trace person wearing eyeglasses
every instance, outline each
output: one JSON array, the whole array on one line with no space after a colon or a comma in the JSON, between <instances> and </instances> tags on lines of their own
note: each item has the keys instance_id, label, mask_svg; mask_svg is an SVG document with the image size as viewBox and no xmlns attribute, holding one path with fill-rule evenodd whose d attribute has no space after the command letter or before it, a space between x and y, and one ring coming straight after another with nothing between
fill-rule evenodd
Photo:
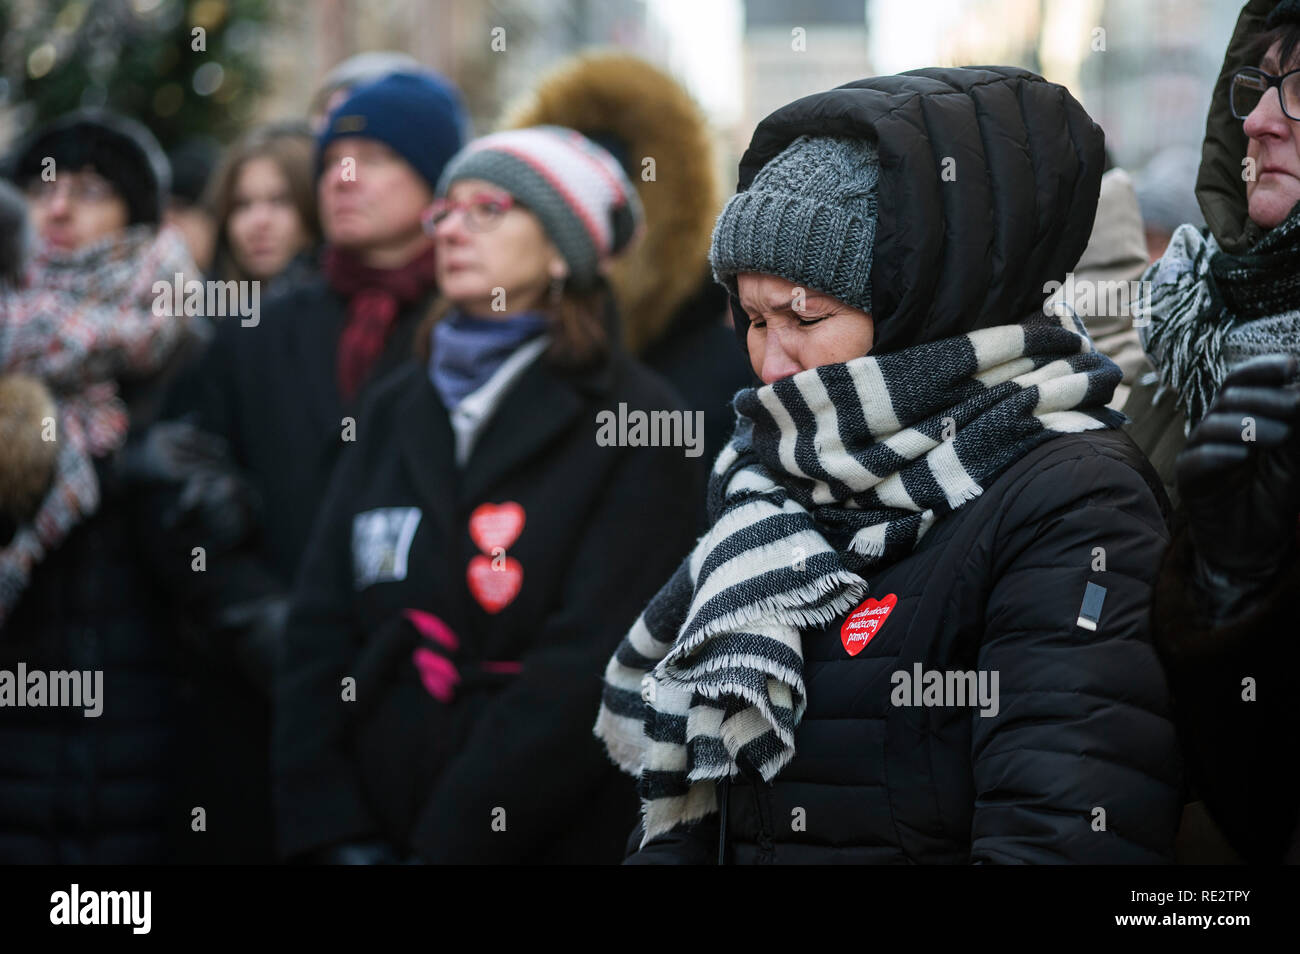
<instances>
[{"instance_id":1,"label":"person wearing eyeglasses","mask_svg":"<svg viewBox=\"0 0 1300 954\"><path fill-rule=\"evenodd\" d=\"M1134 439L1148 454L1180 509L1179 527L1166 554L1153 601L1153 628L1173 686L1195 799L1185 814L1178 852L1188 861L1300 862L1300 801L1295 754L1300 708L1292 677L1300 657L1294 602L1300 591L1300 159L1300 0L1251 0L1242 10L1211 104L1197 191L1208 228L1179 227L1163 257L1143 277L1151 283L1150 321L1140 333L1156 379L1136 389L1125 406Z\"/></svg>"},{"instance_id":2,"label":"person wearing eyeglasses","mask_svg":"<svg viewBox=\"0 0 1300 954\"><path fill-rule=\"evenodd\" d=\"M15 707L12 684L0 710L0 863L66 864L157 863L172 859L170 835L189 811L181 797L180 774L186 742L183 674L175 659L177 635L136 512L164 484L174 500L187 486L180 472L141 477L141 451L155 435L157 408L169 379L202 342L191 320L156 307L154 284L197 271L179 232L162 224L171 169L151 131L127 117L101 110L78 110L42 124L18 145L6 166L26 205L16 223L11 205L5 244L30 228L36 240L22 262L10 261L0 293L0 670L10 678L24 666L29 682L16 688L36 707ZM50 697L29 692L37 674L98 674L78 687L96 697L82 706L47 707Z\"/></svg>"},{"instance_id":3,"label":"person wearing eyeglasses","mask_svg":"<svg viewBox=\"0 0 1300 954\"><path fill-rule=\"evenodd\" d=\"M423 220L434 242L439 298L416 336L419 359L380 383L357 418L357 445L336 471L296 588L286 632L287 654L277 680L274 755L281 850L286 859L325 863L616 863L638 811L634 787L606 758L589 729L604 662L643 603L692 544L695 512L690 502L703 490L702 420L654 441L601 426L628 409L686 423L681 400L668 384L628 355L621 343L606 270L630 245L643 217L636 192L611 154L574 130L533 126L483 137L450 160ZM694 436L694 448L670 439Z\"/></svg>"},{"instance_id":4,"label":"person wearing eyeglasses","mask_svg":"<svg viewBox=\"0 0 1300 954\"><path fill-rule=\"evenodd\" d=\"M191 421L222 448L223 483L237 482L248 489L244 508L228 507L230 521L243 514L255 531L232 545L229 534L209 544L173 527L156 527L157 546L176 555L167 583L201 646L207 737L200 769L206 772L206 788L225 800L209 812L207 838L188 840L187 862L268 863L275 859L270 759L271 690L293 583L335 462L353 449L358 408L365 395L384 375L411 359L413 335L435 294L434 250L419 221L447 161L463 145L464 109L455 87L431 75L395 74L353 88L331 114L307 162L325 245L306 274L272 290L265 268L223 277L260 284L260 311L252 316L209 316L213 339L197 368L175 387L167 412L176 420ZM191 549L206 546L206 571L191 571Z\"/></svg>"}]
</instances>

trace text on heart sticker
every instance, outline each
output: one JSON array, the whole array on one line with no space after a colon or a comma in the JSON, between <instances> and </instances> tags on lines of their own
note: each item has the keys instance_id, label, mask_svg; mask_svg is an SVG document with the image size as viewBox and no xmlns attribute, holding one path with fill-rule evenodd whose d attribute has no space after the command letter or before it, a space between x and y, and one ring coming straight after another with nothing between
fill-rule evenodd
<instances>
[{"instance_id":1,"label":"text on heart sticker","mask_svg":"<svg viewBox=\"0 0 1300 954\"><path fill-rule=\"evenodd\" d=\"M507 549L517 540L525 524L525 512L523 507L516 502L511 501L500 504L485 503L479 506L471 513L469 521L469 532L474 542L484 554L492 555L496 548Z\"/></svg>"},{"instance_id":2,"label":"text on heart sticker","mask_svg":"<svg viewBox=\"0 0 1300 954\"><path fill-rule=\"evenodd\" d=\"M855 656L863 650L870 641L877 634L897 602L896 594L889 594L880 601L870 597L847 617L841 627L841 636L842 644L850 656Z\"/></svg>"},{"instance_id":3,"label":"text on heart sticker","mask_svg":"<svg viewBox=\"0 0 1300 954\"><path fill-rule=\"evenodd\" d=\"M522 587L523 573L522 565L512 557L498 558L499 565L494 567L494 560L481 555L477 555L471 559L467 571L467 583L472 595L489 615L498 613L513 601Z\"/></svg>"}]
</instances>

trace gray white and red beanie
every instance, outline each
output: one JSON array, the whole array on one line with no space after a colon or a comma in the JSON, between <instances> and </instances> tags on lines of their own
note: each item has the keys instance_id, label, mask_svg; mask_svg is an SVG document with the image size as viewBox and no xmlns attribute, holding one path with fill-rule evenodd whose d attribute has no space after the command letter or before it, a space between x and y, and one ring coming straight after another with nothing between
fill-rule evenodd
<instances>
[{"instance_id":1,"label":"gray white and red beanie","mask_svg":"<svg viewBox=\"0 0 1300 954\"><path fill-rule=\"evenodd\" d=\"M438 184L438 195L443 197L457 180L481 179L501 188L538 217L546 234L569 265L571 285L580 289L594 286L603 262L625 249L643 219L637 194L617 161L608 151L574 130L556 126L537 126L498 132L475 140L449 161Z\"/></svg>"}]
</instances>

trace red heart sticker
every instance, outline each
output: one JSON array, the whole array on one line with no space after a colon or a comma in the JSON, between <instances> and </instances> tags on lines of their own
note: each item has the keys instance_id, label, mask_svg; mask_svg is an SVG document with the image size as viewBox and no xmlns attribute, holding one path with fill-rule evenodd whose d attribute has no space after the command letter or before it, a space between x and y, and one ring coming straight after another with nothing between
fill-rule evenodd
<instances>
[{"instance_id":1,"label":"red heart sticker","mask_svg":"<svg viewBox=\"0 0 1300 954\"><path fill-rule=\"evenodd\" d=\"M521 589L523 577L522 565L515 558L505 556L499 568L493 568L493 560L481 555L476 555L470 561L467 572L467 580L470 591L487 613L494 614L499 612L515 599Z\"/></svg>"},{"instance_id":2,"label":"red heart sticker","mask_svg":"<svg viewBox=\"0 0 1300 954\"><path fill-rule=\"evenodd\" d=\"M506 502L498 505L489 503L480 504L471 514L469 521L469 532L475 543L483 553L491 555L497 547L506 549L515 542L524 527L525 519L525 509L516 502Z\"/></svg>"},{"instance_id":3,"label":"red heart sticker","mask_svg":"<svg viewBox=\"0 0 1300 954\"><path fill-rule=\"evenodd\" d=\"M855 656L862 651L870 640L877 634L897 602L896 594L889 594L880 601L870 597L848 616L841 627L841 638L843 646L850 656Z\"/></svg>"}]
</instances>

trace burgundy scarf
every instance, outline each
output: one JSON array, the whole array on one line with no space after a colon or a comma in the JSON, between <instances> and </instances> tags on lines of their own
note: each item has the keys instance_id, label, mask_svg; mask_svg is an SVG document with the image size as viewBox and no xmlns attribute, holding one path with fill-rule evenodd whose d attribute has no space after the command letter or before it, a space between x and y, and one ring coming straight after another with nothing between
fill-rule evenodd
<instances>
[{"instance_id":1,"label":"burgundy scarf","mask_svg":"<svg viewBox=\"0 0 1300 954\"><path fill-rule=\"evenodd\" d=\"M322 264L323 273L331 289L348 299L347 319L338 344L337 359L337 377L340 393L345 402L353 399L381 356L389 333L400 309L419 300L435 286L435 250L433 244L401 267L393 269L379 269L363 264L356 253L335 247L325 249Z\"/></svg>"}]
</instances>

